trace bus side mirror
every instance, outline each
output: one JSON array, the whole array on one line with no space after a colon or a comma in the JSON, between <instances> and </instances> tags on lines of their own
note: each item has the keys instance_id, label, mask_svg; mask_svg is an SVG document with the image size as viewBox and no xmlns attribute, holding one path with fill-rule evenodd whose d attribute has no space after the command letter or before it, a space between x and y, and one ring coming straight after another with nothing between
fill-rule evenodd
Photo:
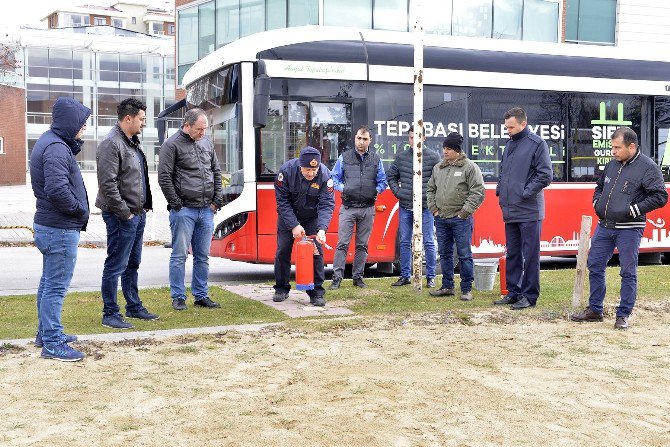
<instances>
[{"instance_id":1,"label":"bus side mirror","mask_svg":"<svg viewBox=\"0 0 670 447\"><path fill-rule=\"evenodd\" d=\"M266 125L270 96L269 96L271 80L266 74L262 73L255 78L253 113L253 124L255 128L264 128Z\"/></svg>"}]
</instances>

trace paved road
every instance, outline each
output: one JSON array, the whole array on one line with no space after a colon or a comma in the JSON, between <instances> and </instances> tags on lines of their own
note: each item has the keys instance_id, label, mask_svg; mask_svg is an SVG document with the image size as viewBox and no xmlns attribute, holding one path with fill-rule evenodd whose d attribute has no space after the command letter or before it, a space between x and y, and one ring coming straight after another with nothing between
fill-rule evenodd
<instances>
[{"instance_id":1,"label":"paved road","mask_svg":"<svg viewBox=\"0 0 670 447\"><path fill-rule=\"evenodd\" d=\"M41 255L35 247L0 247L0 295L35 294L41 273ZM209 280L210 284L227 284L235 283L246 284L273 281L273 265L258 265L239 262L218 258L210 258L210 271ZM99 290L103 266L106 255L105 249L94 249L80 248L70 291L88 291ZM144 247L139 274L140 287L164 286L169 284L168 267L171 250L160 246ZM192 260L189 256L186 271L187 284L190 284Z\"/></svg>"}]
</instances>

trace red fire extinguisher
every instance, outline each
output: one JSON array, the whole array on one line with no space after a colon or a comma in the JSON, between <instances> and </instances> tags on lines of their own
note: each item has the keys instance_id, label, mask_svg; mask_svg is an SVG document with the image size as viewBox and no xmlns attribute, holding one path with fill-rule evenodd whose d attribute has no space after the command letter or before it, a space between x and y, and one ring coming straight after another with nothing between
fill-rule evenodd
<instances>
[{"instance_id":1,"label":"red fire extinguisher","mask_svg":"<svg viewBox=\"0 0 670 447\"><path fill-rule=\"evenodd\" d=\"M314 290L314 252L316 248L315 244L308 237L304 237L297 243L296 260L296 290Z\"/></svg>"}]
</instances>

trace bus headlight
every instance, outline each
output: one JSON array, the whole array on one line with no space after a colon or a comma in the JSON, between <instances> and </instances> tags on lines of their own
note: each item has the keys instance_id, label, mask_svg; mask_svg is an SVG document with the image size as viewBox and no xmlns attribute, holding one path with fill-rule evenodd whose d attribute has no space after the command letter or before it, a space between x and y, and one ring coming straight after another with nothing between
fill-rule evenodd
<instances>
[{"instance_id":1,"label":"bus headlight","mask_svg":"<svg viewBox=\"0 0 670 447\"><path fill-rule=\"evenodd\" d=\"M248 213L240 213L225 220L220 223L216 228L213 235L214 239L222 239L233 233L243 226L247 221L248 217Z\"/></svg>"}]
</instances>

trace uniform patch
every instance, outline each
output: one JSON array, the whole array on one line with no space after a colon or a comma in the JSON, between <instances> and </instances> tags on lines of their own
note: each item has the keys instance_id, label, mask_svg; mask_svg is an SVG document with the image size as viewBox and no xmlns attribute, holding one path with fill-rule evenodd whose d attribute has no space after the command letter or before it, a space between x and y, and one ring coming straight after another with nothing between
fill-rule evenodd
<instances>
[{"instance_id":1,"label":"uniform patch","mask_svg":"<svg viewBox=\"0 0 670 447\"><path fill-rule=\"evenodd\" d=\"M327 189L329 193L332 193L334 188L334 183L332 178L328 179L328 180L326 184L327 188Z\"/></svg>"},{"instance_id":2,"label":"uniform patch","mask_svg":"<svg viewBox=\"0 0 670 447\"><path fill-rule=\"evenodd\" d=\"M317 183L312 183L311 182L310 187L317 189L320 189L320 185Z\"/></svg>"},{"instance_id":3,"label":"uniform patch","mask_svg":"<svg viewBox=\"0 0 670 447\"><path fill-rule=\"evenodd\" d=\"M313 167L317 167L318 166L318 162L316 158L312 159L309 163L309 165Z\"/></svg>"},{"instance_id":4,"label":"uniform patch","mask_svg":"<svg viewBox=\"0 0 670 447\"><path fill-rule=\"evenodd\" d=\"M275 184L280 187L283 185L283 179L284 177L282 172L280 172L277 177Z\"/></svg>"}]
</instances>

